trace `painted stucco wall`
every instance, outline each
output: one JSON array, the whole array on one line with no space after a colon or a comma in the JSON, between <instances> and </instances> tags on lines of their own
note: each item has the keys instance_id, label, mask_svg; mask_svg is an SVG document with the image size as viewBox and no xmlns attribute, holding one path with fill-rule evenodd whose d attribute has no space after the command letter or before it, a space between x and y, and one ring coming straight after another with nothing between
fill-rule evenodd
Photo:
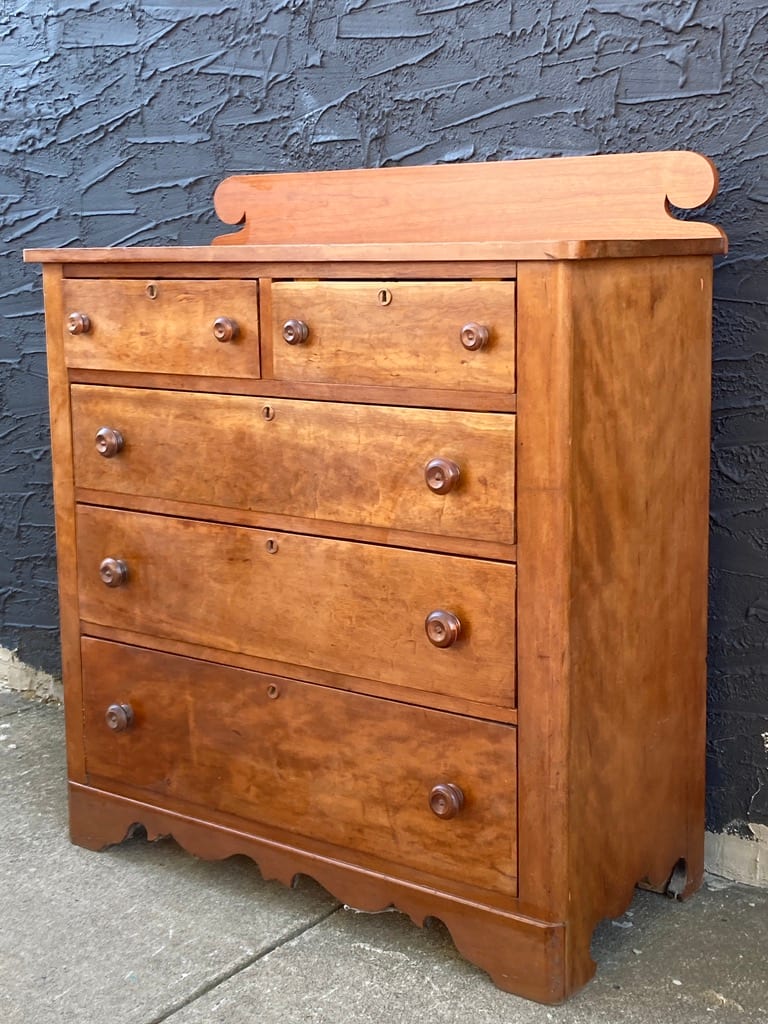
<instances>
[{"instance_id":1,"label":"painted stucco wall","mask_svg":"<svg viewBox=\"0 0 768 1024\"><path fill-rule=\"evenodd\" d=\"M227 173L292 170L672 148L695 148L713 157L722 172L722 191L708 215L727 228L732 253L717 271L712 494L709 789L709 825L746 831L748 821L768 824L768 167L768 11L751 0L549 0L267 0L256 2L50 0L29 3L0 0L0 466L0 646L17 650L22 661L55 674L58 665L54 558L42 311L38 269L21 265L20 249L32 246L203 243L219 231L210 203L214 185Z\"/></svg>"}]
</instances>

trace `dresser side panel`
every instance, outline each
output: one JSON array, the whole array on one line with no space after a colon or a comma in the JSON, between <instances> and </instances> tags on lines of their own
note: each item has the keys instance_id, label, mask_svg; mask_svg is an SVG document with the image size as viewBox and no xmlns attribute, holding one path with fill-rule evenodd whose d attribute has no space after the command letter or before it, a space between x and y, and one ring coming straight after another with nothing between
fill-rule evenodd
<instances>
[{"instance_id":1,"label":"dresser side panel","mask_svg":"<svg viewBox=\"0 0 768 1024\"><path fill-rule=\"evenodd\" d=\"M710 403L712 269L709 257L597 261L572 267L574 307L573 451L573 562L571 604L571 677L569 855L574 897L568 933L571 985L578 986L592 966L588 953L591 931L601 918L620 914L630 902L637 881L662 890L679 860L687 861L686 893L699 887L703 869L704 795L704 741Z\"/></svg>"},{"instance_id":2,"label":"dresser side panel","mask_svg":"<svg viewBox=\"0 0 768 1024\"><path fill-rule=\"evenodd\" d=\"M63 682L65 701L67 761L70 781L85 782L79 618L72 438L70 398L62 334L64 320L62 268L56 264L43 267L43 282L46 322L46 333L54 497Z\"/></svg>"}]
</instances>

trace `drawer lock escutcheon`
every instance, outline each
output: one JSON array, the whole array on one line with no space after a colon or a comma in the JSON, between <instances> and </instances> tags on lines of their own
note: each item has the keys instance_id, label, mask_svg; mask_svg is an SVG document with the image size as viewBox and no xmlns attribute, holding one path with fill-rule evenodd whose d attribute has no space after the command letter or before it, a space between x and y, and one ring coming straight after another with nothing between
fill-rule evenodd
<instances>
[{"instance_id":1,"label":"drawer lock escutcheon","mask_svg":"<svg viewBox=\"0 0 768 1024\"><path fill-rule=\"evenodd\" d=\"M453 783L439 783L432 788L429 797L429 806L433 813L441 819L451 819L457 816L464 806L464 794L460 787Z\"/></svg>"},{"instance_id":2,"label":"drawer lock escutcheon","mask_svg":"<svg viewBox=\"0 0 768 1024\"><path fill-rule=\"evenodd\" d=\"M438 456L427 463L424 470L426 484L433 493L440 494L445 494L455 489L460 479L460 468L455 462Z\"/></svg>"},{"instance_id":3,"label":"drawer lock escutcheon","mask_svg":"<svg viewBox=\"0 0 768 1024\"><path fill-rule=\"evenodd\" d=\"M104 426L100 428L96 433L95 442L96 448L99 454L106 458L111 458L118 454L124 446L124 440L121 432L116 429Z\"/></svg>"},{"instance_id":4,"label":"drawer lock escutcheon","mask_svg":"<svg viewBox=\"0 0 768 1024\"><path fill-rule=\"evenodd\" d=\"M453 612L442 610L435 610L428 615L425 621L425 629L427 637L434 646L440 648L447 648L457 642L461 635L462 626L459 618Z\"/></svg>"},{"instance_id":5,"label":"drawer lock escutcheon","mask_svg":"<svg viewBox=\"0 0 768 1024\"><path fill-rule=\"evenodd\" d=\"M113 704L108 707L105 716L105 720L109 729L115 732L122 732L128 730L132 725L134 721L134 714L130 704Z\"/></svg>"}]
</instances>

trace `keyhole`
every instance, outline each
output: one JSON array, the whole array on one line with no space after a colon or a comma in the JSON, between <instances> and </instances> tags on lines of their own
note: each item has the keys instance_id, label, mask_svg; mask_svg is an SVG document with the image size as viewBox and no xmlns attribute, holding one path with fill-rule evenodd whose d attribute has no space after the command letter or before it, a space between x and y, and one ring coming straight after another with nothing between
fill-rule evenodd
<instances>
[{"instance_id":1,"label":"keyhole","mask_svg":"<svg viewBox=\"0 0 768 1024\"><path fill-rule=\"evenodd\" d=\"M278 551L278 542L273 539L267 539L265 546L268 553L273 554Z\"/></svg>"},{"instance_id":2,"label":"keyhole","mask_svg":"<svg viewBox=\"0 0 768 1024\"><path fill-rule=\"evenodd\" d=\"M389 305L392 300L392 294L390 290L385 288L378 290L377 299L380 305L385 306Z\"/></svg>"},{"instance_id":3,"label":"keyhole","mask_svg":"<svg viewBox=\"0 0 768 1024\"><path fill-rule=\"evenodd\" d=\"M265 420L269 421L273 420L275 416L275 412L273 407L269 405L265 405L262 410L262 415Z\"/></svg>"},{"instance_id":4,"label":"keyhole","mask_svg":"<svg viewBox=\"0 0 768 1024\"><path fill-rule=\"evenodd\" d=\"M158 292L157 285L153 282L146 285L146 293L149 299L153 300L157 298Z\"/></svg>"}]
</instances>

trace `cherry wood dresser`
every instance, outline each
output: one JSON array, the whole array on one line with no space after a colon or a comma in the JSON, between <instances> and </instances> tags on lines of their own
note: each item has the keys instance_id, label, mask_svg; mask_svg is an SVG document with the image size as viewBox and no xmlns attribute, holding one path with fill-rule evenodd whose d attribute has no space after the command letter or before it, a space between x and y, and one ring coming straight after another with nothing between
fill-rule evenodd
<instances>
[{"instance_id":1,"label":"cherry wood dresser","mask_svg":"<svg viewBox=\"0 0 768 1024\"><path fill-rule=\"evenodd\" d=\"M702 877L706 595L712 255L726 251L721 230L668 212L705 204L718 187L714 167L701 155L677 152L486 164L235 177L221 183L214 202L222 221L243 226L206 247L32 251L25 258L44 263L72 840L94 850L120 841L139 825L209 859L247 853L269 879L310 875L347 904L373 912L394 904L420 925L428 916L443 920L460 951L505 989L545 1002L560 1002L591 977L590 936L599 919L623 912L637 883L685 897Z\"/></svg>"}]
</instances>

